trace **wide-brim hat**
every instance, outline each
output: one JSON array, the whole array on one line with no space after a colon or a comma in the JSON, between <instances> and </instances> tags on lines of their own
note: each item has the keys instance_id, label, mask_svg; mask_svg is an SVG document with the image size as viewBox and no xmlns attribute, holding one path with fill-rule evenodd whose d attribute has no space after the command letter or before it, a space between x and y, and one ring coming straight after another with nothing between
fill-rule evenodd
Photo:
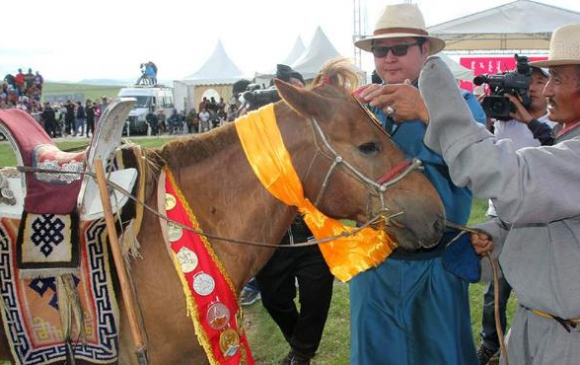
<instances>
[{"instance_id":1,"label":"wide-brim hat","mask_svg":"<svg viewBox=\"0 0 580 365\"><path fill-rule=\"evenodd\" d=\"M540 67L544 67L564 65L576 65L580 64L580 24L573 24L560 27L553 32L550 43L550 52L547 60L530 62L530 66Z\"/></svg>"},{"instance_id":2,"label":"wide-brim hat","mask_svg":"<svg viewBox=\"0 0 580 365\"><path fill-rule=\"evenodd\" d=\"M374 40L393 38L418 37L428 39L430 43L430 55L437 53L444 49L445 43L442 39L428 35L423 16L416 4L405 4L387 5L377 22L372 36L361 39L355 42L355 46L370 52Z\"/></svg>"}]
</instances>

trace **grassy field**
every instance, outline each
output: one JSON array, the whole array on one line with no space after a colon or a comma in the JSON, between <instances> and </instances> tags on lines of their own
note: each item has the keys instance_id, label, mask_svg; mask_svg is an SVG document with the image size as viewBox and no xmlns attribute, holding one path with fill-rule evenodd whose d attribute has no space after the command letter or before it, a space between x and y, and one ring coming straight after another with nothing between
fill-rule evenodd
<instances>
[{"instance_id":1,"label":"grassy field","mask_svg":"<svg viewBox=\"0 0 580 365\"><path fill-rule=\"evenodd\" d=\"M120 90L121 86L110 86L90 85L67 83L46 82L43 86L43 97L51 95L58 95L83 94L84 100L89 99L91 100L100 99L103 95L111 98L115 98Z\"/></svg>"},{"instance_id":2,"label":"grassy field","mask_svg":"<svg viewBox=\"0 0 580 365\"><path fill-rule=\"evenodd\" d=\"M331 308L320 348L314 363L319 364L330 364L335 365L348 364L349 345L350 341L349 304L348 285L335 282ZM253 352L258 364L277 364L287 353L288 347L280 331L259 302L245 310L246 329ZM485 286L481 284L470 285L470 297L472 330L476 344L479 344L479 332L481 328L482 302ZM470 219L470 224L474 224L485 220L485 212L487 208L487 201L475 200ZM0 166L11 166L15 164L15 159L10 146L3 141L0 145ZM135 142L147 147L158 147L169 140L150 138L148 139L134 139ZM56 143L62 149L69 149L87 144L87 139ZM511 316L515 310L516 300L511 300L508 306L508 317L511 322Z\"/></svg>"}]
</instances>

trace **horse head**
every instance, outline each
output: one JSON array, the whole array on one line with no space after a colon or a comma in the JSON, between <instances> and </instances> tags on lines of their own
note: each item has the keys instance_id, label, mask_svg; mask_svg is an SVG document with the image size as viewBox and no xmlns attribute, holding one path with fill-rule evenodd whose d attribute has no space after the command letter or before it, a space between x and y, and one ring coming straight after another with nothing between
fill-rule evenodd
<instances>
[{"instance_id":1,"label":"horse head","mask_svg":"<svg viewBox=\"0 0 580 365\"><path fill-rule=\"evenodd\" d=\"M348 219L363 224L378 216L384 217L384 227L401 248L412 250L435 245L440 239L444 228L445 216L443 204L433 186L421 172L413 171L413 167L366 108L357 102L351 94L358 82L358 77L352 65L347 61L339 59L328 63L314 80L313 84L307 88L298 88L279 80L274 81L279 93L285 103L276 103L276 115L283 115L293 122L280 125L285 144L292 155L293 162L301 178L305 195L326 215L339 219ZM296 123L304 123L310 126L298 128ZM304 136L304 130L312 131L309 136Z\"/></svg>"}]
</instances>

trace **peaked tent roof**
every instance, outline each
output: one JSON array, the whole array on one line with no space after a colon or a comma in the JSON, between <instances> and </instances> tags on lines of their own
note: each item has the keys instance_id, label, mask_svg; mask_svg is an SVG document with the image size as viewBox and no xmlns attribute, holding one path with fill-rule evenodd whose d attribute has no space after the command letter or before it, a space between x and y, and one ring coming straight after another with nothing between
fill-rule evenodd
<instances>
[{"instance_id":1,"label":"peaked tent roof","mask_svg":"<svg viewBox=\"0 0 580 365\"><path fill-rule=\"evenodd\" d=\"M498 50L521 49L548 49L551 35L554 30L560 26L572 23L580 23L580 13L530 0L518 0L507 4L436 25L428 27L429 34L442 38L446 41L445 51L456 50Z\"/></svg>"},{"instance_id":2,"label":"peaked tent roof","mask_svg":"<svg viewBox=\"0 0 580 365\"><path fill-rule=\"evenodd\" d=\"M286 65L290 65L297 61L304 53L305 49L304 43L299 35L296 40L292 49L284 61L280 63Z\"/></svg>"},{"instance_id":3,"label":"peaked tent roof","mask_svg":"<svg viewBox=\"0 0 580 365\"><path fill-rule=\"evenodd\" d=\"M181 81L191 85L206 85L227 84L231 84L245 77L240 70L232 61L226 53L220 40L217 44L212 54L198 71L191 75L186 77Z\"/></svg>"},{"instance_id":4,"label":"peaked tent roof","mask_svg":"<svg viewBox=\"0 0 580 365\"><path fill-rule=\"evenodd\" d=\"M333 58L341 56L332 44L319 26L316 30L313 39L300 58L290 65L293 69L301 73L305 79L311 79L319 72L325 62L326 62Z\"/></svg>"}]
</instances>

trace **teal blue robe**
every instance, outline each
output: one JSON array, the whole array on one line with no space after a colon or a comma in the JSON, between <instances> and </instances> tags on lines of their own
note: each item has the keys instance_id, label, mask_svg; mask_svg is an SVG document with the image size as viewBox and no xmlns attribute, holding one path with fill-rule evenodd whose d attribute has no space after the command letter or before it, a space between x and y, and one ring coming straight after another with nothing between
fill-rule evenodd
<instances>
[{"instance_id":1,"label":"teal blue robe","mask_svg":"<svg viewBox=\"0 0 580 365\"><path fill-rule=\"evenodd\" d=\"M351 340L350 363L354 365L394 364L399 365L464 365L477 364L477 357L471 330L468 288L468 282L449 272L443 266L442 259L445 243L456 234L448 231L435 250L412 253L396 252L383 263L354 277L350 282ZM471 209L472 195L469 189L456 187L451 181L445 164L441 156L428 149L423 142L426 126L419 121L396 124L385 116L381 110L374 108L374 112L382 123L384 128L392 135L393 140L409 159L416 157L424 162L426 175L438 192L444 204L448 220L462 225L467 223ZM480 122L484 122L485 115L471 95L465 95L474 115Z\"/></svg>"}]
</instances>

